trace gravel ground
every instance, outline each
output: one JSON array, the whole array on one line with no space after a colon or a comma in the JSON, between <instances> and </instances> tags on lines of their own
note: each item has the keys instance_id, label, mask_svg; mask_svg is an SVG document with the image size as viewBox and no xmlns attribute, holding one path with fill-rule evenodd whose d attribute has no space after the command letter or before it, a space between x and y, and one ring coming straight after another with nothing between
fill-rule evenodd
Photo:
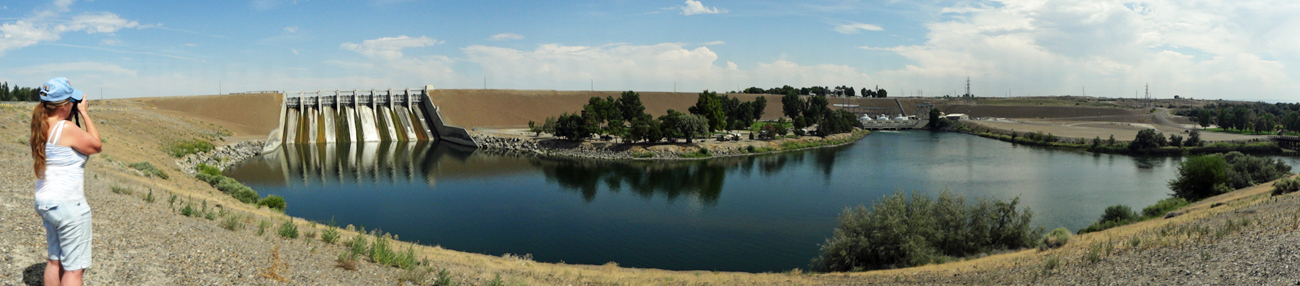
<instances>
[{"instance_id":1,"label":"gravel ground","mask_svg":"<svg viewBox=\"0 0 1300 286\"><path fill-rule=\"evenodd\" d=\"M203 218L183 216L170 208L166 191L154 190L155 202L148 203L142 198L149 191L122 183L108 176L88 177L86 194L94 215L93 265L86 273L86 285L130 284L135 285L205 285L228 284L247 285L282 284L258 274L272 265L273 251L278 247L279 259L288 265L279 274L295 285L331 285L344 284L363 285L394 284L398 269L363 263L359 271L347 271L335 267L335 255L342 251L341 247L307 239L286 240L275 235L272 227L263 235L257 235L256 222L248 222L242 230L230 231L218 226L219 219L210 221ZM0 285L39 285L45 262L45 244L40 220L32 209L31 194L34 181L27 172L4 172L0 180L3 191L0 195L0 224L0 270ZM0 162L23 162L29 159L6 147L0 154ZM110 186L122 186L133 189L131 194L110 192ZM87 173L96 173L93 167Z\"/></svg>"}]
</instances>

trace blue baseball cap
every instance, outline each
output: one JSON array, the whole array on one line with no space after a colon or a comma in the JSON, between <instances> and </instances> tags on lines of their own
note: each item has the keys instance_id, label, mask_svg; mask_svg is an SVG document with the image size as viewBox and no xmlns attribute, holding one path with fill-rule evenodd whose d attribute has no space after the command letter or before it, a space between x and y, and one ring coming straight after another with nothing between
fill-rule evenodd
<instances>
[{"instance_id":1,"label":"blue baseball cap","mask_svg":"<svg viewBox=\"0 0 1300 286\"><path fill-rule=\"evenodd\" d=\"M76 101L81 101L83 98L83 92L72 87L69 83L68 79L62 77L49 79L40 89L41 94L40 98L42 101L53 102L62 101L70 98Z\"/></svg>"}]
</instances>

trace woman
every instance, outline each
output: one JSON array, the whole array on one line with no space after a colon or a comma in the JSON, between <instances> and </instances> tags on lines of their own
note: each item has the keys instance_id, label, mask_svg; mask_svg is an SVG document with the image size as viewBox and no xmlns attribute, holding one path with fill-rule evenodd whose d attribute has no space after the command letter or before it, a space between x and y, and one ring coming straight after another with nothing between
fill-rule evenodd
<instances>
[{"instance_id":1,"label":"woman","mask_svg":"<svg viewBox=\"0 0 1300 286\"><path fill-rule=\"evenodd\" d=\"M45 285L81 285L84 272L91 264L91 212L84 195L84 168L88 156L101 152L102 142L93 121L88 113L88 106L81 91L71 87L66 78L53 78L40 88L41 102L34 108L31 125L31 137L29 142L34 160L34 170L37 180L34 198L36 211L43 221L46 232L48 259L43 278ZM75 112L86 127L85 132L68 121Z\"/></svg>"}]
</instances>

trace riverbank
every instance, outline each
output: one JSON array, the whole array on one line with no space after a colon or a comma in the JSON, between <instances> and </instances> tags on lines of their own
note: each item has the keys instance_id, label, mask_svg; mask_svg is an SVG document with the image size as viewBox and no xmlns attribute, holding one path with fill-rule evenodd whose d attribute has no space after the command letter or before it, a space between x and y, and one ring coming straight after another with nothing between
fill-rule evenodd
<instances>
[{"instance_id":1,"label":"riverbank","mask_svg":"<svg viewBox=\"0 0 1300 286\"><path fill-rule=\"evenodd\" d=\"M856 129L849 133L836 134L824 137L810 136L764 140L720 141L705 139L690 143L616 143L608 141L589 141L577 142L550 136L545 137L525 134L509 134L477 132L472 135L481 148L489 153L575 159L649 161L701 160L730 157L761 155L818 148L841 146L858 141L872 132L866 130Z\"/></svg>"},{"instance_id":2,"label":"riverbank","mask_svg":"<svg viewBox=\"0 0 1300 286\"><path fill-rule=\"evenodd\" d=\"M1116 141L1111 143L1108 138L1069 138L1057 137L1053 134L1031 133L1021 133L966 123L960 123L953 131L1016 144L1061 149L1085 151L1098 153L1128 155L1153 155L1170 156L1224 153L1236 151L1249 154L1262 155L1288 155L1293 156L1300 155L1295 151L1282 148L1275 142L1257 139L1234 141L1207 142L1203 146L1189 147L1181 147L1167 146L1151 149L1141 149L1137 150L1129 149L1127 141ZM1100 144L1092 144L1093 139L1099 139Z\"/></svg>"}]
</instances>

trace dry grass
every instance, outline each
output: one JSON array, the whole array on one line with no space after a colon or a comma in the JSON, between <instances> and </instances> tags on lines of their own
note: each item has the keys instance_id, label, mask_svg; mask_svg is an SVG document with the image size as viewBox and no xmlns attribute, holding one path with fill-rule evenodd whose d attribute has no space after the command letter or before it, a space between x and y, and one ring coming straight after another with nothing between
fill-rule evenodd
<instances>
[{"instance_id":1,"label":"dry grass","mask_svg":"<svg viewBox=\"0 0 1300 286\"><path fill-rule=\"evenodd\" d=\"M277 243L272 250L270 259L271 265L259 271L259 275L263 277L281 282L289 282L289 279L282 275L281 273L287 273L288 264L282 261L279 254L280 247Z\"/></svg>"}]
</instances>

